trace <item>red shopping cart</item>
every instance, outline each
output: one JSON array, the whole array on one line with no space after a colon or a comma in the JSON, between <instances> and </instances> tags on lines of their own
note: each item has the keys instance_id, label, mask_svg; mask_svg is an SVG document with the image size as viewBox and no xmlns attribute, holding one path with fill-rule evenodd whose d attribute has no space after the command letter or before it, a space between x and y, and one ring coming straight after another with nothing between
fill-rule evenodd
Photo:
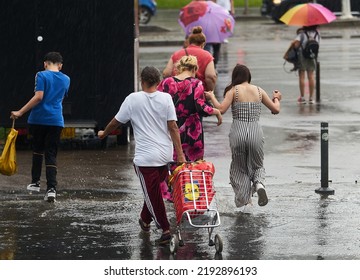
<instances>
[{"instance_id":1,"label":"red shopping cart","mask_svg":"<svg viewBox=\"0 0 360 280\"><path fill-rule=\"evenodd\" d=\"M209 246L215 246L216 252L221 254L223 247L222 240L217 233L212 240L213 229L220 226L220 218L218 210L216 209L215 190L213 183L213 176L215 171L214 166L211 162L201 161L196 162L188 162L181 165L171 172L169 167L170 178L169 183L173 191L173 196L177 225L175 234L173 234L170 243L170 249L171 253L175 253L179 246L183 246L184 242L181 235L182 225L186 220L190 226L196 228L204 228L208 230L209 238Z\"/></svg>"}]
</instances>

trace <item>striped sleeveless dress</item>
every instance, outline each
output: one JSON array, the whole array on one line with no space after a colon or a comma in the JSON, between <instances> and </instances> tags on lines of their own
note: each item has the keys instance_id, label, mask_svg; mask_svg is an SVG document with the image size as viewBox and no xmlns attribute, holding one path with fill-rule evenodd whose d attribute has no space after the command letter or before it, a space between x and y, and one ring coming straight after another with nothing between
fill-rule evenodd
<instances>
[{"instance_id":1,"label":"striped sleeveless dress","mask_svg":"<svg viewBox=\"0 0 360 280\"><path fill-rule=\"evenodd\" d=\"M235 101L231 106L233 120L229 135L229 139L232 155L232 159L230 167L230 182L235 194L235 203L236 207L241 207L251 202L251 197L255 191L254 182L263 182L265 177L265 171L263 165L264 154L263 150L264 140L262 127L259 122L261 111L261 95L259 90L259 96L260 100L257 102L238 102L238 90L235 86L236 91Z\"/></svg>"}]
</instances>

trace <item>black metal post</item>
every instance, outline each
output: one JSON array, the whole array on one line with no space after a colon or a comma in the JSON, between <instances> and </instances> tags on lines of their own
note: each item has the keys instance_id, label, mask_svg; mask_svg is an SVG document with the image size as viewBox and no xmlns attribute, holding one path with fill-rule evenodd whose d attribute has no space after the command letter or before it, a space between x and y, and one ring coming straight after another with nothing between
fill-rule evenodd
<instances>
[{"instance_id":1,"label":"black metal post","mask_svg":"<svg viewBox=\"0 0 360 280\"><path fill-rule=\"evenodd\" d=\"M320 103L320 64L317 60L316 65L316 103Z\"/></svg>"},{"instance_id":2,"label":"black metal post","mask_svg":"<svg viewBox=\"0 0 360 280\"><path fill-rule=\"evenodd\" d=\"M335 191L329 188L328 185L329 180L328 173L328 165L329 167L328 160L328 144L329 138L328 127L328 123L322 121L321 126L321 187L315 190L315 192L324 195L330 195L334 194Z\"/></svg>"}]
</instances>

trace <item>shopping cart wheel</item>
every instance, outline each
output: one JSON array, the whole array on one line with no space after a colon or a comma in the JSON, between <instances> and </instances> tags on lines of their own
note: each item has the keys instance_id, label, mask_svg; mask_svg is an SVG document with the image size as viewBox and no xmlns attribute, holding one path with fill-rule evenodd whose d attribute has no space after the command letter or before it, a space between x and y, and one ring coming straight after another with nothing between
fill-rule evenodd
<instances>
[{"instance_id":1,"label":"shopping cart wheel","mask_svg":"<svg viewBox=\"0 0 360 280\"><path fill-rule=\"evenodd\" d=\"M217 234L216 233L214 240L215 238L215 248L217 253L221 253L223 249L223 243L221 237Z\"/></svg>"},{"instance_id":2,"label":"shopping cart wheel","mask_svg":"<svg viewBox=\"0 0 360 280\"><path fill-rule=\"evenodd\" d=\"M170 252L172 253L176 253L178 249L179 245L179 240L177 235L175 234L173 234L171 238L169 248L170 246Z\"/></svg>"}]
</instances>

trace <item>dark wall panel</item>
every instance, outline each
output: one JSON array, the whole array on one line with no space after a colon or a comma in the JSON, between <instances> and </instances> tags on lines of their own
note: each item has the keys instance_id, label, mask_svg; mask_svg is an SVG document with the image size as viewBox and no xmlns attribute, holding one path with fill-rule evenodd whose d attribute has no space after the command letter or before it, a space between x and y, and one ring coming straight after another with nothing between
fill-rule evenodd
<instances>
[{"instance_id":1,"label":"dark wall panel","mask_svg":"<svg viewBox=\"0 0 360 280\"><path fill-rule=\"evenodd\" d=\"M14 0L12 1L1 1L0 8L0 31L8 40L1 40L0 47L2 57L0 61L0 71L7 74L0 76L1 87L0 104L0 126L4 123L4 118L9 116L10 110L19 108L33 95L34 77L35 73L43 68L42 58L47 51L60 51L64 58L63 72L69 75L71 79L71 85L69 95L64 102L64 113L66 121L96 121L100 127L107 123L117 111L127 94L134 90L134 1L112 0ZM26 123L26 116L21 121Z\"/></svg>"},{"instance_id":2,"label":"dark wall panel","mask_svg":"<svg viewBox=\"0 0 360 280\"><path fill-rule=\"evenodd\" d=\"M27 101L33 94L35 67L35 49L34 30L36 21L34 16L35 10L35 5L30 1L14 0L12 1L0 1L0 33L2 37L0 41L0 125L5 123L10 126L10 110L17 108L21 104ZM24 122L27 120L20 120L19 122Z\"/></svg>"},{"instance_id":3,"label":"dark wall panel","mask_svg":"<svg viewBox=\"0 0 360 280\"><path fill-rule=\"evenodd\" d=\"M97 60L96 75L102 77L97 84L97 99L98 105L97 116L99 123L106 124L114 115L127 95L134 90L134 1L111 1L116 3L116 5L109 5L104 1L98 1L97 4L98 17L97 21L101 23L97 25L95 35L97 36L96 45L96 54L99 59ZM109 44L113 47L108 48ZM114 13L114 10L119 11Z\"/></svg>"},{"instance_id":4,"label":"dark wall panel","mask_svg":"<svg viewBox=\"0 0 360 280\"><path fill-rule=\"evenodd\" d=\"M94 119L95 95L96 88L94 86L98 77L95 76L96 59L95 49L97 37L94 34L97 24L102 24L97 21L96 10L96 1L92 0L48 0L44 1L39 1L38 10L38 21L37 36L42 36L44 40L38 43L39 62L44 54L49 51L57 51L61 52L64 58L63 72L70 76L71 80L71 86L68 97L64 101L64 114L66 120L73 120ZM115 2L113 1L104 1L107 2Z\"/></svg>"}]
</instances>

